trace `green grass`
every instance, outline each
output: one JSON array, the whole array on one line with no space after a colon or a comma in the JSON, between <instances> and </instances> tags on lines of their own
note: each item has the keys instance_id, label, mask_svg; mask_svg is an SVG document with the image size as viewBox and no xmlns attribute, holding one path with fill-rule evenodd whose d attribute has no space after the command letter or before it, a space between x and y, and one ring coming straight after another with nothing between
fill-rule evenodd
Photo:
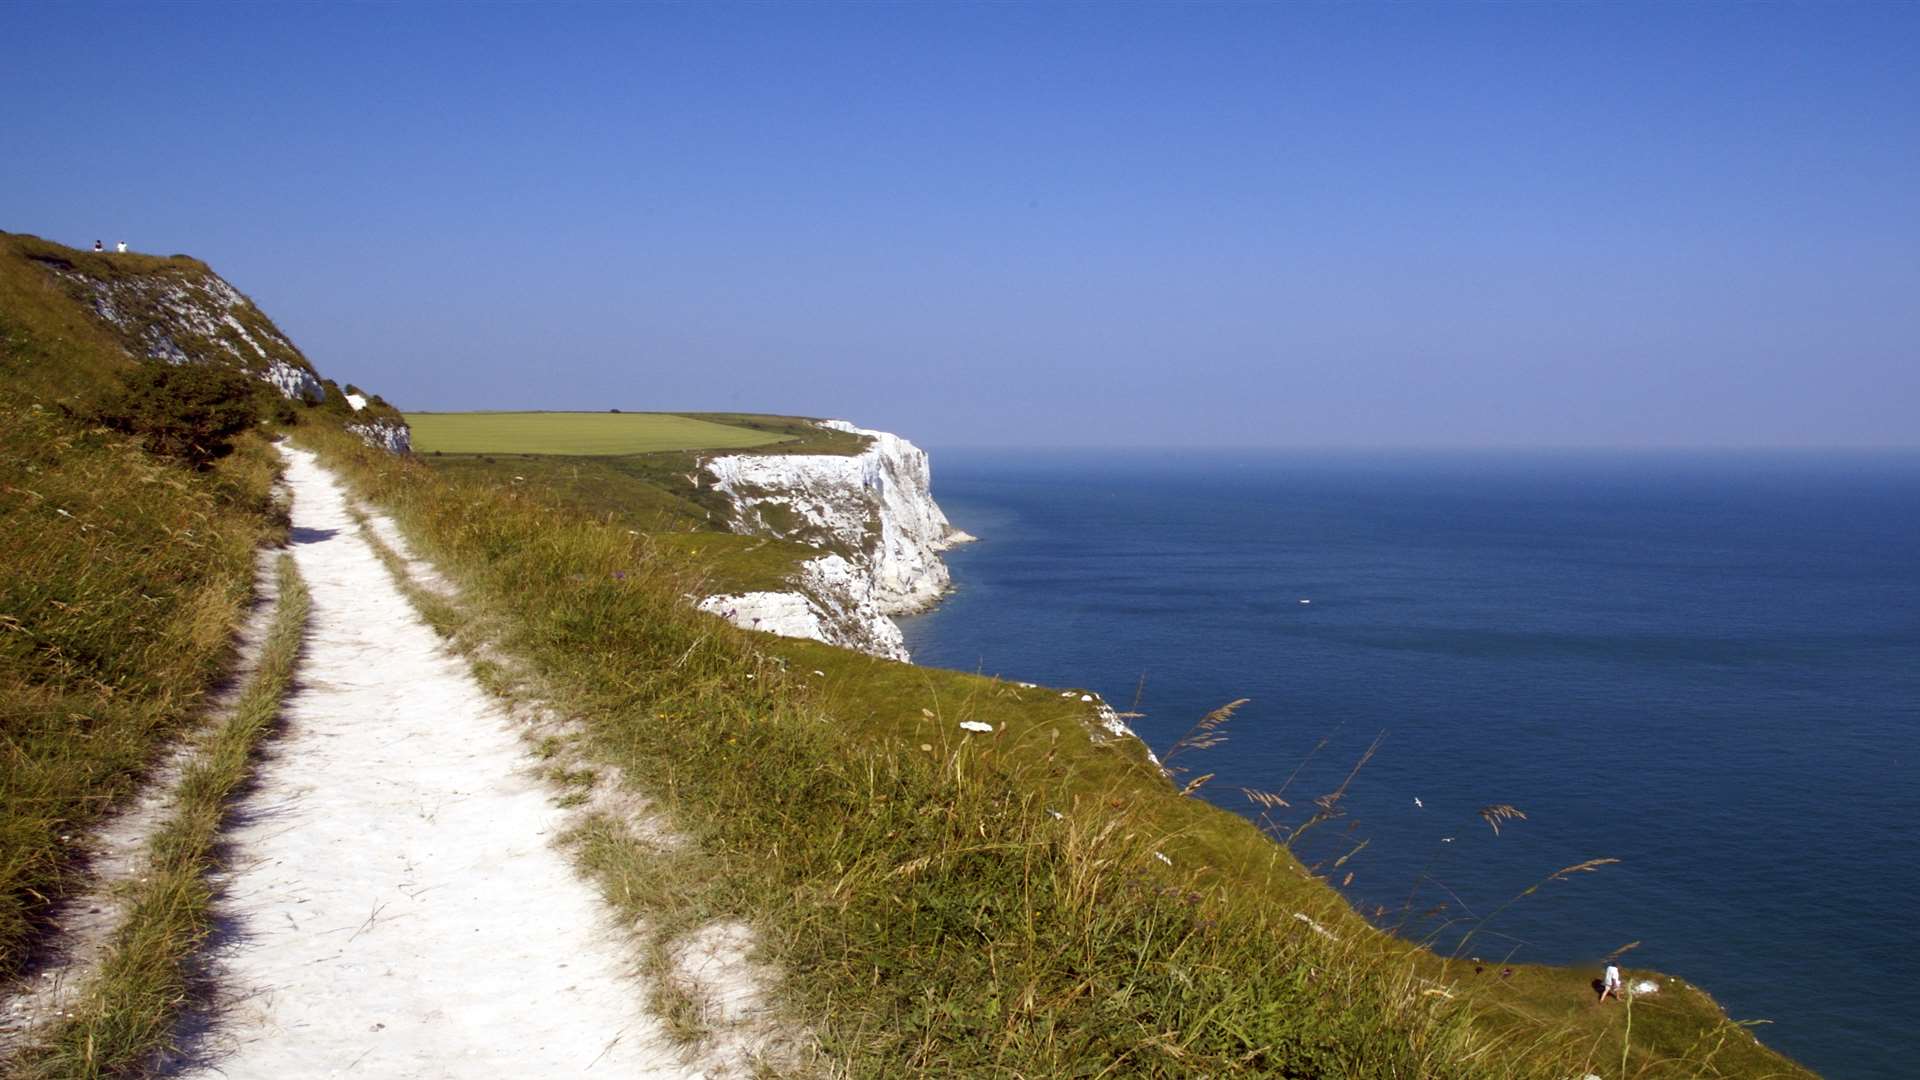
<instances>
[{"instance_id":1,"label":"green grass","mask_svg":"<svg viewBox=\"0 0 1920 1080\"><path fill-rule=\"evenodd\" d=\"M846 1075L1519 1077L1624 1076L1808 1076L1727 1021L1708 996L1682 987L1624 1010L1594 1008L1586 971L1518 965L1509 979L1480 975L1371 928L1338 894L1245 820L1173 790L1130 741L1101 739L1079 700L984 677L894 664L808 642L753 635L687 609L699 562L661 539L567 511L545 493L478 473L453 474L382 456L316 431L327 454L369 498L393 512L426 554L463 584L464 607L439 610L434 622L476 656L497 643L526 664L525 677L490 676L496 690L532 694L580 720L586 759L625 775L690 838L664 849L594 826L575 838L581 858L610 900L645 928L644 954L663 954L678 934L715 918L753 924L783 982L788 1012ZM989 736L962 734L961 719L992 723Z\"/></svg>"},{"instance_id":2,"label":"green grass","mask_svg":"<svg viewBox=\"0 0 1920 1080\"><path fill-rule=\"evenodd\" d=\"M95 980L58 1029L12 1062L15 1077L65 1080L139 1074L142 1064L165 1047L189 995L192 964L211 930L211 892L207 879L218 831L232 795L249 777L255 750L276 719L300 651L310 599L290 556L282 553L277 564L278 600L257 669L224 721L199 743L179 782L169 819L150 840L147 872L129 886L126 921L118 929Z\"/></svg>"},{"instance_id":3,"label":"green grass","mask_svg":"<svg viewBox=\"0 0 1920 1080\"><path fill-rule=\"evenodd\" d=\"M699 449L732 449L761 446L784 440L785 435L672 414L642 413L485 412L481 413L409 413L406 418L413 428L413 444L417 452L459 454L623 455Z\"/></svg>"},{"instance_id":4,"label":"green grass","mask_svg":"<svg viewBox=\"0 0 1920 1080\"><path fill-rule=\"evenodd\" d=\"M414 440L437 472L482 487L519 492L564 512L655 536L661 555L682 561L702 575L701 587L709 594L788 589L798 564L820 553L800 543L724 533L730 502L704 484L695 484L702 454L688 450L605 456L511 453L462 454L427 450ZM866 438L823 428L807 418L740 414L700 414L699 419L722 422L781 441L754 447L754 453L854 454L865 448ZM557 418L597 417L603 414L525 414ZM483 416L488 414L424 414L433 415Z\"/></svg>"},{"instance_id":5,"label":"green grass","mask_svg":"<svg viewBox=\"0 0 1920 1080\"><path fill-rule=\"evenodd\" d=\"M1173 790L1131 742L1099 738L1077 698L740 631L687 606L719 576L771 579L797 552L709 531L716 506L685 474L698 454L688 449L630 456L433 457L439 468L370 451L326 423L301 423L299 432L399 519L424 552L463 585L463 605L439 604L430 617L473 656L517 656L515 668L477 659L476 670L496 692L534 696L577 719L579 735L550 764L561 778L622 775L687 838L655 846L604 817L572 837L583 865L639 930L656 965L680 933L717 918L747 921L781 977L784 1019L811 1032L837 1074L1047 1076L1654 1077L1807 1076L1729 1023L1706 994L1679 986L1628 1011L1593 1007L1588 972L1516 965L1511 978L1489 977L1376 931L1323 882L1245 820ZM90 819L134 787L157 745L197 715L204 687L224 666L257 543L276 527L264 504L272 456L255 441L207 474L165 465L79 419L127 363L122 346L35 257L57 257L97 275L201 273L191 260L97 258L20 237L0 242L0 634L0 944L10 965L26 955L37 915L70 888L72 857ZM133 1004L102 1007L72 1061L127 1060L178 994L164 958L193 935L191 890L153 898L162 915L125 955ZM761 452L855 453L862 440L793 418L710 415L691 418L773 439ZM991 735L962 734L959 720L991 723ZM194 824L167 851L191 853Z\"/></svg>"},{"instance_id":6,"label":"green grass","mask_svg":"<svg viewBox=\"0 0 1920 1080\"><path fill-rule=\"evenodd\" d=\"M0 235L0 567L0 803L0 975L16 974L29 959L40 918L73 887L89 824L135 789L159 747L197 715L204 691L229 663L232 636L251 591L254 550L285 527L267 497L278 464L263 442L250 436L210 471L199 472L145 454L135 440L94 427L85 418L132 364L119 342L31 256L57 258L64 249L20 236ZM130 273L140 264L186 273L198 263L130 256L109 272ZM81 264L96 257L70 251Z\"/></svg>"},{"instance_id":7,"label":"green grass","mask_svg":"<svg viewBox=\"0 0 1920 1080\"><path fill-rule=\"evenodd\" d=\"M60 363L9 363L6 374L17 388L42 392L77 391L83 399L113 389L113 370L124 369L131 358L143 358L163 335L184 357L259 374L274 362L310 371L312 366L260 310L246 300L230 307L210 268L191 257L84 252L27 235L0 233L0 334L16 318L36 337L35 348L17 359L52 359ZM213 321L183 319L174 308L183 300L216 314ZM91 309L104 295L109 297L122 325L110 324Z\"/></svg>"}]
</instances>

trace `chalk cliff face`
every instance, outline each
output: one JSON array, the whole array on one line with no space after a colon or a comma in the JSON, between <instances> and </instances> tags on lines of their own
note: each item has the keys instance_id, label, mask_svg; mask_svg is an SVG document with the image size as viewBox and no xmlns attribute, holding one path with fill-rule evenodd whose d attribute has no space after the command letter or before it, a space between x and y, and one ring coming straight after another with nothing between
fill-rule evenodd
<instances>
[{"instance_id":1,"label":"chalk cliff face","mask_svg":"<svg viewBox=\"0 0 1920 1080\"><path fill-rule=\"evenodd\" d=\"M97 315L118 330L134 352L171 364L212 363L241 368L270 384L290 400L320 401L324 395L323 386L312 366L283 334L244 296L211 270L194 273L171 267L168 272L101 278L73 269L55 269L54 273L79 287Z\"/></svg>"},{"instance_id":2,"label":"chalk cliff face","mask_svg":"<svg viewBox=\"0 0 1920 1080\"><path fill-rule=\"evenodd\" d=\"M67 290L114 330L128 352L136 357L172 364L213 364L237 368L268 384L286 399L308 403L325 401L329 390L309 361L258 307L221 277L197 261L177 257L156 265L123 261L110 273L95 272L69 259L49 254L29 256L65 283ZM371 445L402 453L411 450L408 426L389 408L382 407L346 426Z\"/></svg>"},{"instance_id":3,"label":"chalk cliff face","mask_svg":"<svg viewBox=\"0 0 1920 1080\"><path fill-rule=\"evenodd\" d=\"M932 497L928 455L910 442L890 433L858 428L846 421L824 421L822 425L865 437L868 446L858 455L794 454L737 454L710 458L703 467L714 489L729 498L735 531L797 541L823 549L824 554L803 564L792 591L707 596L699 605L745 627L844 645L891 659L909 659L899 630L890 617L930 607L949 586L949 573L938 553L971 537L953 528Z\"/></svg>"}]
</instances>

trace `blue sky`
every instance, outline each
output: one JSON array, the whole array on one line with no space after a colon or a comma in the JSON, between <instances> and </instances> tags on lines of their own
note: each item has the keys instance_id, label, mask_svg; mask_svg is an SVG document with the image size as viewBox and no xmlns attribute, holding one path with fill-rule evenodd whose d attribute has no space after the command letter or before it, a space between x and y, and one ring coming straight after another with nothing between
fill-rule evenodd
<instances>
[{"instance_id":1,"label":"blue sky","mask_svg":"<svg viewBox=\"0 0 1920 1080\"><path fill-rule=\"evenodd\" d=\"M935 445L1578 446L1915 445L1920 388L1920 5L524 5L29 5L0 5L0 229L202 256L262 305L325 372L413 408L734 409L845 416Z\"/></svg>"}]
</instances>

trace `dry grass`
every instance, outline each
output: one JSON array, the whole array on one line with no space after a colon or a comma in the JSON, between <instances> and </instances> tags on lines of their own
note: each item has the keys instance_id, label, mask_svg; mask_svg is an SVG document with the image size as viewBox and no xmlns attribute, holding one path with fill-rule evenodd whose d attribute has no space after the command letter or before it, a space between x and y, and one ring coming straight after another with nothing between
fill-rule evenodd
<instances>
[{"instance_id":1,"label":"dry grass","mask_svg":"<svg viewBox=\"0 0 1920 1080\"><path fill-rule=\"evenodd\" d=\"M119 388L119 374L133 367L119 334L73 297L74 284L49 271L50 260L101 278L203 276L207 268L189 259L94 255L14 234L0 234L0 567L0 817L0 978L29 967L42 918L75 885L91 825L138 787L159 750L199 713L203 695L229 663L232 636L250 594L255 550L285 528L268 497L277 464L260 439L249 438L211 471L197 472L148 456L130 439L95 428L84 419Z\"/></svg>"},{"instance_id":2,"label":"dry grass","mask_svg":"<svg viewBox=\"0 0 1920 1080\"><path fill-rule=\"evenodd\" d=\"M688 840L668 850L641 842L618 820L581 832L581 858L608 896L660 943L719 918L752 923L783 979L784 1008L846 1075L1027 1075L1567 1076L1602 1051L1618 1064L1618 1030L1596 1027L1580 973L1524 966L1495 986L1462 977L1445 959L1377 932L1254 827L1171 788L1131 744L1093 738L1084 704L994 680L890 664L818 645L748 634L686 609L693 568L625 529L569 516L528 487L458 482L337 440L319 440L365 495L396 515L421 550L462 584L463 603L435 619L476 653L503 647L583 729L578 751L635 782ZM1637 1004L1628 1058L1635 1076L1756 1075L1781 1062L1723 1024L1709 999L1673 996L1662 1028ZM1230 712L1198 728L1194 743L1218 741ZM1337 813L1344 786L1315 800L1318 814ZM691 1002L665 998L699 1035ZM959 720L987 721L991 734L963 734Z\"/></svg>"},{"instance_id":3,"label":"dry grass","mask_svg":"<svg viewBox=\"0 0 1920 1080\"><path fill-rule=\"evenodd\" d=\"M168 820L150 840L147 872L129 886L126 916L93 983L60 1026L15 1059L13 1076L38 1080L135 1075L156 1052L168 1047L169 1036L189 996L196 953L211 931L210 888L207 880L217 835L231 796L247 781L256 748L276 719L300 650L310 600L290 556L282 554L278 562L278 601L257 669L222 722L200 741L176 788Z\"/></svg>"},{"instance_id":4,"label":"dry grass","mask_svg":"<svg viewBox=\"0 0 1920 1080\"><path fill-rule=\"evenodd\" d=\"M256 439L205 475L150 457L125 438L85 428L34 404L0 398L0 561L8 570L0 579L0 973L18 972L28 961L38 918L70 888L89 824L135 789L160 745L196 715L204 693L229 660L232 636L250 593L254 549L278 529L267 498L274 465Z\"/></svg>"}]
</instances>

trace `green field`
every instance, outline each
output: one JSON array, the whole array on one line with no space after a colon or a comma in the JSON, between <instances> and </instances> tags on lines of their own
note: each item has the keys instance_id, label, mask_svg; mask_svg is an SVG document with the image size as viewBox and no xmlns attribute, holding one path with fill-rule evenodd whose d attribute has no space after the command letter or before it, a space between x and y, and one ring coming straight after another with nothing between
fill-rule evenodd
<instances>
[{"instance_id":1,"label":"green field","mask_svg":"<svg viewBox=\"0 0 1920 1080\"><path fill-rule=\"evenodd\" d=\"M790 436L664 413L491 412L468 413L410 413L405 416L412 430L412 445L417 452L459 454L523 454L609 456L683 450L745 448L786 441Z\"/></svg>"}]
</instances>

